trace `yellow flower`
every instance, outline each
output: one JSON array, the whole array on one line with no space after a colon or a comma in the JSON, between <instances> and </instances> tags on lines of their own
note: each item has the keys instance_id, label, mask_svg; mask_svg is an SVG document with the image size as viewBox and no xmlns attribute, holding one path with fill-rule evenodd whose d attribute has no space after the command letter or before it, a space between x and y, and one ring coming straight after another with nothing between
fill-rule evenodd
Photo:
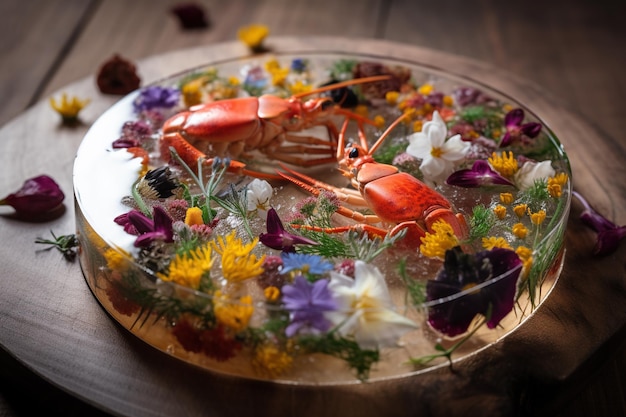
<instances>
[{"instance_id":1,"label":"yellow flower","mask_svg":"<svg viewBox=\"0 0 626 417\"><path fill-rule=\"evenodd\" d=\"M183 85L181 91L183 99L185 106L190 107L202 103L202 93L200 89L203 83L199 80L195 80L190 82Z\"/></svg>"},{"instance_id":2,"label":"yellow flower","mask_svg":"<svg viewBox=\"0 0 626 417\"><path fill-rule=\"evenodd\" d=\"M280 296L280 289L274 286L269 286L264 289L264 295L269 302L274 302L278 300Z\"/></svg>"},{"instance_id":3,"label":"yellow flower","mask_svg":"<svg viewBox=\"0 0 626 417\"><path fill-rule=\"evenodd\" d=\"M354 112L359 115L364 117L368 117L369 114L368 107L365 105L360 104L355 107Z\"/></svg>"},{"instance_id":4,"label":"yellow flower","mask_svg":"<svg viewBox=\"0 0 626 417\"><path fill-rule=\"evenodd\" d=\"M546 217L546 213L544 209L530 215L531 221L533 224L538 225L542 224Z\"/></svg>"},{"instance_id":5,"label":"yellow flower","mask_svg":"<svg viewBox=\"0 0 626 417\"><path fill-rule=\"evenodd\" d=\"M420 251L424 256L431 257L443 258L447 250L451 249L459 244L459 242L451 226L443 220L439 220L432 225L433 233L428 232L421 239Z\"/></svg>"},{"instance_id":6,"label":"yellow flower","mask_svg":"<svg viewBox=\"0 0 626 417\"><path fill-rule=\"evenodd\" d=\"M421 120L417 120L415 121L414 121L412 126L413 128L413 132L421 132L423 127L423 121Z\"/></svg>"},{"instance_id":7,"label":"yellow flower","mask_svg":"<svg viewBox=\"0 0 626 417\"><path fill-rule=\"evenodd\" d=\"M221 263L223 276L227 281L234 282L240 282L260 275L263 271L262 267L265 255L259 258L255 255L251 253L258 242L258 238L254 239L251 243L244 245L241 239L236 238L234 230L228 235L224 236L218 236L217 240L211 242L212 248L222 256Z\"/></svg>"},{"instance_id":8,"label":"yellow flower","mask_svg":"<svg viewBox=\"0 0 626 417\"><path fill-rule=\"evenodd\" d=\"M527 204L517 204L513 209L513 210L518 217L520 218L524 217L528 209Z\"/></svg>"},{"instance_id":9,"label":"yellow flower","mask_svg":"<svg viewBox=\"0 0 626 417\"><path fill-rule=\"evenodd\" d=\"M562 193L562 189L561 185L557 184L552 184L548 183L547 188L547 190L550 196L554 198L557 198L561 197Z\"/></svg>"},{"instance_id":10,"label":"yellow flower","mask_svg":"<svg viewBox=\"0 0 626 417\"><path fill-rule=\"evenodd\" d=\"M382 129L384 128L386 123L384 118L382 115L378 115L374 117L374 122L377 128Z\"/></svg>"},{"instance_id":11,"label":"yellow flower","mask_svg":"<svg viewBox=\"0 0 626 417\"><path fill-rule=\"evenodd\" d=\"M110 248L105 251L104 256L107 263L107 267L112 270L120 271L124 271L128 267L128 263L130 258L130 254L122 249L119 248L117 249Z\"/></svg>"},{"instance_id":12,"label":"yellow flower","mask_svg":"<svg viewBox=\"0 0 626 417\"><path fill-rule=\"evenodd\" d=\"M512 231L515 236L520 239L524 239L527 235L529 230L526 226L521 223L517 223L512 226Z\"/></svg>"},{"instance_id":13,"label":"yellow flower","mask_svg":"<svg viewBox=\"0 0 626 417\"><path fill-rule=\"evenodd\" d=\"M418 92L423 95L428 95L432 93L434 89L434 88L432 85L428 84L423 84L423 85L419 87Z\"/></svg>"},{"instance_id":14,"label":"yellow flower","mask_svg":"<svg viewBox=\"0 0 626 417\"><path fill-rule=\"evenodd\" d=\"M395 91L389 91L385 94L385 98L388 104L390 105L394 105L396 104L399 97L399 92Z\"/></svg>"},{"instance_id":15,"label":"yellow flower","mask_svg":"<svg viewBox=\"0 0 626 417\"><path fill-rule=\"evenodd\" d=\"M517 161L514 156L512 152L498 154L493 151L492 156L488 160L492 167L502 175L505 177L512 177L519 169Z\"/></svg>"},{"instance_id":16,"label":"yellow flower","mask_svg":"<svg viewBox=\"0 0 626 417\"><path fill-rule=\"evenodd\" d=\"M500 193L500 200L503 204L508 205L510 205L513 201L513 195L510 193Z\"/></svg>"},{"instance_id":17,"label":"yellow flower","mask_svg":"<svg viewBox=\"0 0 626 417\"><path fill-rule=\"evenodd\" d=\"M562 190L563 186L567 183L568 179L568 175L565 173L560 173L548 179L547 184L547 190L550 195L555 198L559 198L562 194Z\"/></svg>"},{"instance_id":18,"label":"yellow flower","mask_svg":"<svg viewBox=\"0 0 626 417\"><path fill-rule=\"evenodd\" d=\"M567 183L568 179L568 175L565 173L560 173L555 175L555 176L548 179L548 183L554 183L563 186Z\"/></svg>"},{"instance_id":19,"label":"yellow flower","mask_svg":"<svg viewBox=\"0 0 626 417\"><path fill-rule=\"evenodd\" d=\"M519 246L515 251L518 256L522 262L524 271L522 275L527 275L531 268L533 263L532 250L527 247L523 246Z\"/></svg>"},{"instance_id":20,"label":"yellow flower","mask_svg":"<svg viewBox=\"0 0 626 417\"><path fill-rule=\"evenodd\" d=\"M184 254L177 254L170 263L168 274L157 274L159 278L165 281L169 281L195 289L200 288L201 279L210 272L213 264L212 251L210 245L203 245Z\"/></svg>"},{"instance_id":21,"label":"yellow flower","mask_svg":"<svg viewBox=\"0 0 626 417\"><path fill-rule=\"evenodd\" d=\"M503 220L506 215L507 210L505 206L501 205L497 205L493 210L498 219Z\"/></svg>"},{"instance_id":22,"label":"yellow flower","mask_svg":"<svg viewBox=\"0 0 626 417\"><path fill-rule=\"evenodd\" d=\"M494 248L498 248L511 249L511 247L504 237L497 237L491 236L493 237L484 237L482 240L482 246L486 249L490 250Z\"/></svg>"},{"instance_id":23,"label":"yellow flower","mask_svg":"<svg viewBox=\"0 0 626 417\"><path fill-rule=\"evenodd\" d=\"M189 226L196 225L200 225L204 224L203 218L202 215L202 211L200 208L196 207L191 207L186 210L185 221L184 219L185 224Z\"/></svg>"},{"instance_id":24,"label":"yellow flower","mask_svg":"<svg viewBox=\"0 0 626 417\"><path fill-rule=\"evenodd\" d=\"M451 107L454 103L454 101L452 97L448 95L445 95L443 98L443 104L446 106Z\"/></svg>"},{"instance_id":25,"label":"yellow flower","mask_svg":"<svg viewBox=\"0 0 626 417\"><path fill-rule=\"evenodd\" d=\"M242 297L238 300L230 300L219 291L216 291L214 295L214 312L217 320L221 323L237 332L241 331L246 328L254 311L254 307L252 305L252 297L248 295Z\"/></svg>"},{"instance_id":26,"label":"yellow flower","mask_svg":"<svg viewBox=\"0 0 626 417\"><path fill-rule=\"evenodd\" d=\"M293 358L285 352L270 344L265 344L256 349L252 361L252 365L259 374L272 378L278 377L292 366Z\"/></svg>"},{"instance_id":27,"label":"yellow flower","mask_svg":"<svg viewBox=\"0 0 626 417\"><path fill-rule=\"evenodd\" d=\"M254 50L260 49L264 40L269 34L269 29L267 26L259 24L254 24L242 27L238 29L237 36L245 45Z\"/></svg>"},{"instance_id":28,"label":"yellow flower","mask_svg":"<svg viewBox=\"0 0 626 417\"><path fill-rule=\"evenodd\" d=\"M312 90L312 85L303 83L301 80L297 80L296 82L288 86L288 88L291 94L296 94L308 92Z\"/></svg>"},{"instance_id":29,"label":"yellow flower","mask_svg":"<svg viewBox=\"0 0 626 417\"><path fill-rule=\"evenodd\" d=\"M79 112L90 103L90 99L82 100L74 96L69 100L66 93L62 93L61 99L59 103L52 97L50 98L49 102L51 106L56 112L60 114L64 123L72 123L77 121Z\"/></svg>"},{"instance_id":30,"label":"yellow flower","mask_svg":"<svg viewBox=\"0 0 626 417\"><path fill-rule=\"evenodd\" d=\"M237 86L240 84L240 80L236 77L235 76L231 76L229 77L228 78L228 83L233 86Z\"/></svg>"}]
</instances>

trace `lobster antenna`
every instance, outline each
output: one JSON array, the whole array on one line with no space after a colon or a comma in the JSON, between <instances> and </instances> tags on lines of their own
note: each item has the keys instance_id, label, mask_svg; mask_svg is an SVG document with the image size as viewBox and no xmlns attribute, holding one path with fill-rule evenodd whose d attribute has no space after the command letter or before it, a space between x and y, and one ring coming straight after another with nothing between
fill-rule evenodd
<instances>
[{"instance_id":1,"label":"lobster antenna","mask_svg":"<svg viewBox=\"0 0 626 417\"><path fill-rule=\"evenodd\" d=\"M396 126L403 120L409 116L405 113L399 117L392 123L389 126L382 134L374 144L369 148L368 153L369 155L373 155L375 151L379 148L387 137Z\"/></svg>"},{"instance_id":2,"label":"lobster antenna","mask_svg":"<svg viewBox=\"0 0 626 417\"><path fill-rule=\"evenodd\" d=\"M348 80L317 88L313 90L292 95L293 98L301 98L310 95L317 94L323 92L329 91L348 86L367 83L371 82L384 81L393 78L389 75L382 75L378 76L374 76Z\"/></svg>"}]
</instances>

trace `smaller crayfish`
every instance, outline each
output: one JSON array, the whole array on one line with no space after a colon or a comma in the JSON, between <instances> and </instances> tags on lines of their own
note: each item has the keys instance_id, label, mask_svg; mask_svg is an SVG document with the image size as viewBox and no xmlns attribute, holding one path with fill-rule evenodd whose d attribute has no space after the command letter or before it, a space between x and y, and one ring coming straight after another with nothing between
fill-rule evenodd
<instances>
[{"instance_id":1,"label":"smaller crayfish","mask_svg":"<svg viewBox=\"0 0 626 417\"><path fill-rule=\"evenodd\" d=\"M354 229L365 231L370 235L382 237L388 234L393 235L406 230L404 240L411 245L418 244L426 232L432 232L432 225L439 220L443 220L450 224L456 236L463 240L468 235L468 227L462 214L453 212L451 203L444 197L410 174L399 171L395 166L376 162L372 155L381 145L395 126L403 120L404 116L394 121L372 146L368 146L366 137L359 132L360 144L345 144L346 122L343 126L339 135L337 157L341 173L350 179L354 189L336 187L322 182L284 166L282 168L290 174L278 171L279 175L315 195L319 195L322 190L329 190L335 193L339 200L351 205L369 208L374 214L364 214L344 206L339 207L336 213L359 222L360 224L323 229L314 227L310 229L332 233L338 233ZM375 224L391 225L388 227L380 227Z\"/></svg>"}]
</instances>

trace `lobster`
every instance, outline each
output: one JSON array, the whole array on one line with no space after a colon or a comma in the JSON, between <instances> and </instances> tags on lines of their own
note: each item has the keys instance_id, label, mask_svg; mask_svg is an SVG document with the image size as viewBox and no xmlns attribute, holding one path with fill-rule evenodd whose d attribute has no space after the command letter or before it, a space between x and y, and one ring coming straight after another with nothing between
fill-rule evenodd
<instances>
[{"instance_id":1,"label":"lobster","mask_svg":"<svg viewBox=\"0 0 626 417\"><path fill-rule=\"evenodd\" d=\"M372 146L368 146L367 138L359 131L360 143L345 144L346 122L343 126L339 135L337 154L340 172L350 179L354 189L336 187L322 182L282 165L282 169L287 172L277 171L278 175L317 196L325 189L334 192L340 201L351 205L369 208L374 214L365 214L342 205L338 208L336 213L354 220L359 224L329 228L306 226L309 230L323 231L329 233L339 233L351 230L359 230L376 237L393 236L405 230L404 242L411 246L419 245L426 232L432 232L432 225L439 220L445 220L451 226L456 236L461 240L465 239L469 233L467 224L462 214L453 212L451 203L443 196L410 174L398 170L395 166L376 162L372 155L381 145L395 126L406 117L402 115L387 128ZM386 228L375 225L379 223L390 225Z\"/></svg>"},{"instance_id":2,"label":"lobster","mask_svg":"<svg viewBox=\"0 0 626 417\"><path fill-rule=\"evenodd\" d=\"M237 161L239 157L248 155L254 149L271 158L294 165L306 167L333 162L338 138L338 130L331 116L339 115L358 121L360 126L364 123L375 124L371 120L338 106L328 96L303 100L303 97L358 84L387 80L390 76L374 76L337 83L294 95L286 99L271 95L227 99L194 106L169 118L164 123L160 140L161 155L167 159L172 147L189 167L195 167L199 159L204 159L209 165L214 157L230 157L229 171L239 174L270 179L278 176L248 169L244 163ZM316 126L326 127L330 139L294 134Z\"/></svg>"}]
</instances>

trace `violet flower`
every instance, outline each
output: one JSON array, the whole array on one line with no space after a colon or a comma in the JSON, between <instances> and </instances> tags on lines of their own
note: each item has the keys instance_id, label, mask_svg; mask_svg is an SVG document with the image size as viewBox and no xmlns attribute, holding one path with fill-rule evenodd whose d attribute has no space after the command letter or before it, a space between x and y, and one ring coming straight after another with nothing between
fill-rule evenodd
<instances>
[{"instance_id":1,"label":"violet flower","mask_svg":"<svg viewBox=\"0 0 626 417\"><path fill-rule=\"evenodd\" d=\"M267 233L261 233L259 237L260 242L273 249L280 250L284 252L295 252L295 245L302 244L316 245L318 243L310 239L292 234L286 231L277 213L274 208L270 208L267 213Z\"/></svg>"},{"instance_id":2,"label":"violet flower","mask_svg":"<svg viewBox=\"0 0 626 417\"><path fill-rule=\"evenodd\" d=\"M580 216L581 221L597 233L597 241L593 251L597 255L607 255L615 251L619 245L620 241L626 236L626 226L618 226L614 223L610 221L593 209L583 196L579 193L574 191L573 194L583 205L585 209Z\"/></svg>"},{"instance_id":3,"label":"violet flower","mask_svg":"<svg viewBox=\"0 0 626 417\"><path fill-rule=\"evenodd\" d=\"M64 194L57 183L50 177L46 175L41 175L26 180L20 189L15 192L8 195L0 200L0 205L7 205L13 207L18 215L28 216L28 217L47 214L61 206L64 199Z\"/></svg>"},{"instance_id":4,"label":"violet flower","mask_svg":"<svg viewBox=\"0 0 626 417\"><path fill-rule=\"evenodd\" d=\"M506 130L506 132L500 144L501 148L507 146L516 141L522 139L524 135L529 138L534 138L539 135L542 128L540 123L533 122L523 123L524 117L524 111L520 108L516 108L507 113L504 118L504 123Z\"/></svg>"},{"instance_id":5,"label":"violet flower","mask_svg":"<svg viewBox=\"0 0 626 417\"><path fill-rule=\"evenodd\" d=\"M133 102L133 108L136 113L157 108L164 108L168 109L176 106L179 102L180 96L180 92L178 89L158 86L150 86L141 90L138 96Z\"/></svg>"},{"instance_id":6,"label":"violet flower","mask_svg":"<svg viewBox=\"0 0 626 417\"><path fill-rule=\"evenodd\" d=\"M451 299L442 302L432 303L428 308L428 322L436 330L448 336L453 337L462 334L466 331L476 315L480 314L485 315L489 329L496 327L499 323L514 307L517 283L522 267L522 262L516 253L510 249L497 248L472 254L465 254L457 247L446 252L444 266L434 281L428 281L426 288L427 301L433 301L451 297ZM458 294L468 290L465 294Z\"/></svg>"},{"instance_id":7,"label":"violet flower","mask_svg":"<svg viewBox=\"0 0 626 417\"><path fill-rule=\"evenodd\" d=\"M325 279L321 279L313 283L311 283L301 275L295 277L293 284L287 284L282 287L282 291L283 295L282 299L286 310L290 312L290 323L286 328L285 332L288 337L292 337L297 333L316 334L327 331L332 325L329 319L325 317L325 312L335 310L336 305L328 287L329 281Z\"/></svg>"},{"instance_id":8,"label":"violet flower","mask_svg":"<svg viewBox=\"0 0 626 417\"><path fill-rule=\"evenodd\" d=\"M135 210L128 213L127 220L135 228L139 235L135 241L134 246L139 247L149 247L154 241L173 242L173 225L172 220L162 207L156 205L153 210L153 219L151 219L139 211Z\"/></svg>"},{"instance_id":9,"label":"violet flower","mask_svg":"<svg viewBox=\"0 0 626 417\"><path fill-rule=\"evenodd\" d=\"M446 181L447 184L466 188L475 188L488 185L506 185L513 186L514 184L491 168L488 162L484 160L476 160L470 169L464 169L456 171L449 176Z\"/></svg>"}]
</instances>

